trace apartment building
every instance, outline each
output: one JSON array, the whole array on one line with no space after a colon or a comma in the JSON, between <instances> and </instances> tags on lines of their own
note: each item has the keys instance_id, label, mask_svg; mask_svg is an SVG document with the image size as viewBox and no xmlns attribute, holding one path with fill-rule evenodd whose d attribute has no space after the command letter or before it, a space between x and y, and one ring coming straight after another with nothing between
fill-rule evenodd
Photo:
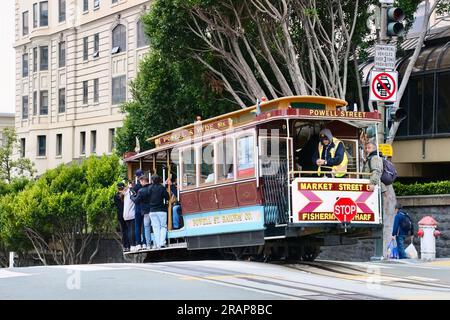
<instances>
[{"instance_id":1,"label":"apartment building","mask_svg":"<svg viewBox=\"0 0 450 320\"><path fill-rule=\"evenodd\" d=\"M15 5L16 95L15 125L22 149L21 155L30 158L35 164L39 174L62 163L67 163L92 155L110 154L113 150L115 132L122 124L124 116L120 111L120 104L131 98L128 88L128 82L136 76L139 62L149 49L149 45L141 18L149 9L150 1L138 0L16 0Z\"/></svg>"}]
</instances>

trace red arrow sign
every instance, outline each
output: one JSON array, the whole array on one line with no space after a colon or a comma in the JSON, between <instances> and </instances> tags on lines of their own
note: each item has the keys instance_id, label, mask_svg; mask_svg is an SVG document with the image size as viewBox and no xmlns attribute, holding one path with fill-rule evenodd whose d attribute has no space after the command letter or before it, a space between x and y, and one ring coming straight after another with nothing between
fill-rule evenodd
<instances>
[{"instance_id":1,"label":"red arrow sign","mask_svg":"<svg viewBox=\"0 0 450 320\"><path fill-rule=\"evenodd\" d=\"M334 206L334 214L337 219L341 222L349 222L353 219L357 212L357 206L353 200L349 198L339 198L336 202Z\"/></svg>"}]
</instances>

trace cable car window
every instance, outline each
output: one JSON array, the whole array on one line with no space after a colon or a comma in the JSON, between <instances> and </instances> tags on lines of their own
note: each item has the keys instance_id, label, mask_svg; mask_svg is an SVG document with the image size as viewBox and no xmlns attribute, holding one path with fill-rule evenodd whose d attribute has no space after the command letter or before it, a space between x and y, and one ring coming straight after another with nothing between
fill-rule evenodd
<instances>
[{"instance_id":1,"label":"cable car window","mask_svg":"<svg viewBox=\"0 0 450 320\"><path fill-rule=\"evenodd\" d=\"M201 159L200 166L200 184L208 184L213 183L215 182L214 165L214 144L211 143L206 145L202 146L201 150L200 159Z\"/></svg>"},{"instance_id":2,"label":"cable car window","mask_svg":"<svg viewBox=\"0 0 450 320\"><path fill-rule=\"evenodd\" d=\"M197 186L196 185L196 175L195 154L195 150L194 148L190 148L183 151L182 152L182 184L183 188L188 188Z\"/></svg>"},{"instance_id":3,"label":"cable car window","mask_svg":"<svg viewBox=\"0 0 450 320\"><path fill-rule=\"evenodd\" d=\"M237 178L244 178L253 177L255 174L254 151L254 138L251 134L250 136L244 136L237 139L237 163L238 167L237 170Z\"/></svg>"},{"instance_id":4,"label":"cable car window","mask_svg":"<svg viewBox=\"0 0 450 320\"><path fill-rule=\"evenodd\" d=\"M220 181L232 179L234 178L234 174L233 151L233 140L229 138L226 138L217 143L217 156L218 180Z\"/></svg>"}]
</instances>

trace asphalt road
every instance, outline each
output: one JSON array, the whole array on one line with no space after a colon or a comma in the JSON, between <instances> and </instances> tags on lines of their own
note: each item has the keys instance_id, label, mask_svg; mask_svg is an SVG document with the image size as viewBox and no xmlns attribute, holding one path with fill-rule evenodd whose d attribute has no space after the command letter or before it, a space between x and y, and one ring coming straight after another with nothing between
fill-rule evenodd
<instances>
[{"instance_id":1,"label":"asphalt road","mask_svg":"<svg viewBox=\"0 0 450 320\"><path fill-rule=\"evenodd\" d=\"M426 263L414 261L390 262L372 262L364 263L323 261L301 264L282 264L278 265L239 261L195 261L134 264L112 264L57 266L0 269L0 299L132 299L211 300L248 299L252 300L279 299L321 300L326 299L340 300L357 299L450 299L450 259Z\"/></svg>"}]
</instances>

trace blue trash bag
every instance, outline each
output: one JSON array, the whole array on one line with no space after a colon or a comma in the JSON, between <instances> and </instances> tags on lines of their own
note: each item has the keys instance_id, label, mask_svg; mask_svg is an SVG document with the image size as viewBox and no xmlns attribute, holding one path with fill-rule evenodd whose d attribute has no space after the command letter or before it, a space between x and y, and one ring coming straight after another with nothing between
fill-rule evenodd
<instances>
[{"instance_id":1,"label":"blue trash bag","mask_svg":"<svg viewBox=\"0 0 450 320\"><path fill-rule=\"evenodd\" d=\"M391 240L387 247L386 258L389 259L399 259L399 256L398 249L394 240Z\"/></svg>"}]
</instances>

